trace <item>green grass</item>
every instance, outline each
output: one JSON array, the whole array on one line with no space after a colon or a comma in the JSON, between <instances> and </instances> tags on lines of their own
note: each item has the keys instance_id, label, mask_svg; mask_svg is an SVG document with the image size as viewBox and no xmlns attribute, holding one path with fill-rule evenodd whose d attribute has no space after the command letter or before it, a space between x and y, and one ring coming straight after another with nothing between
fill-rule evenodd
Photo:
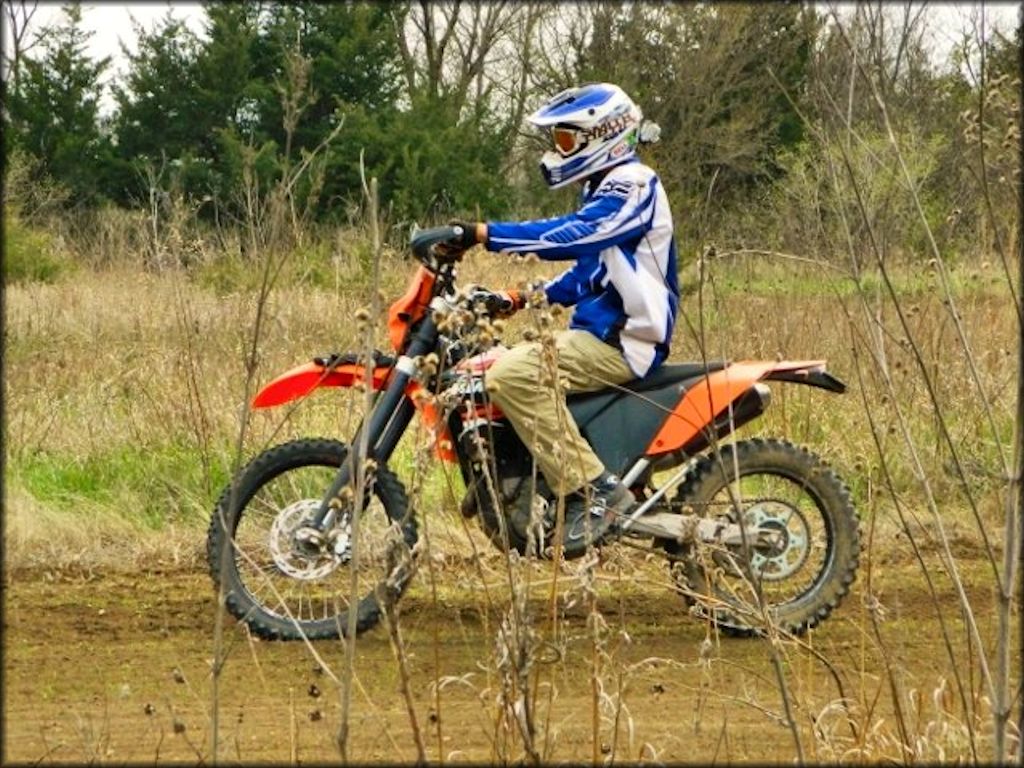
<instances>
[{"instance_id":1,"label":"green grass","mask_svg":"<svg viewBox=\"0 0 1024 768\"><path fill-rule=\"evenodd\" d=\"M84 456L62 452L40 451L25 457L9 457L6 468L8 480L39 502L64 511L73 517L80 502L85 509L98 505L114 508L119 515L152 529L158 529L172 522L205 522L215 500L230 481L233 448L226 443L215 450L212 459L207 462L197 447L183 442L169 443L152 446L121 445L100 453ZM453 501L446 473L452 477L456 494L462 487L456 467L443 468L429 450L419 488L418 505L420 509L440 509L456 513L458 501ZM419 449L414 444L415 428L414 424L409 436L401 442L391 463L412 494L413 466ZM251 461L264 446L251 439L242 462ZM276 443L292 438L282 436ZM337 435L344 442L348 435ZM328 433L321 428L316 434Z\"/></svg>"},{"instance_id":2,"label":"green grass","mask_svg":"<svg viewBox=\"0 0 1024 768\"><path fill-rule=\"evenodd\" d=\"M166 444L154 447L120 446L103 453L84 457L60 453L40 452L32 456L7 462L8 477L38 500L73 513L78 501L121 506L120 515L151 528L159 528L173 521L188 522L201 517L212 488L218 490L228 482L228 467L224 461L211 461L208 470L199 451L192 447L176 444Z\"/></svg>"}]
</instances>

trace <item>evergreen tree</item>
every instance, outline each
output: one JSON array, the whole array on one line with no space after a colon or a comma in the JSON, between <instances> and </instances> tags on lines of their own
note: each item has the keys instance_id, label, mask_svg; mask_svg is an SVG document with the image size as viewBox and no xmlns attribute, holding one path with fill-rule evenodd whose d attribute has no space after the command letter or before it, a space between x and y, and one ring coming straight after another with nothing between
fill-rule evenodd
<instances>
[{"instance_id":1,"label":"evergreen tree","mask_svg":"<svg viewBox=\"0 0 1024 768\"><path fill-rule=\"evenodd\" d=\"M39 58L25 57L17 93L9 94L7 109L6 149L20 148L40 161L39 169L67 188L73 202L81 204L94 204L99 202L103 178L110 155L109 141L100 134L98 123L98 105L102 90L99 79L110 63L109 56L94 62L85 52L91 34L81 27L82 13L78 2L63 7L63 19L53 27L44 44Z\"/></svg>"},{"instance_id":2,"label":"evergreen tree","mask_svg":"<svg viewBox=\"0 0 1024 768\"><path fill-rule=\"evenodd\" d=\"M152 31L146 31L136 22L137 50L133 53L121 46L129 67L123 84L113 88L118 110L112 124L116 137L116 176L112 180L111 197L127 203L147 183L142 172L146 165L158 170L173 161L181 168L183 186L191 191L189 173L194 163L195 149L204 129L197 117L201 114L197 98L196 75L197 39L182 20L177 19L169 12Z\"/></svg>"},{"instance_id":3,"label":"evergreen tree","mask_svg":"<svg viewBox=\"0 0 1024 768\"><path fill-rule=\"evenodd\" d=\"M206 39L200 49L196 66L197 110L195 117L201 127L203 156L215 156L217 142L216 131L226 129L233 130L244 136L252 136L259 122L259 105L270 97L270 88L256 70L255 59L258 47L260 17L263 12L259 3L220 3L208 2L203 5L207 15L205 30Z\"/></svg>"},{"instance_id":4,"label":"evergreen tree","mask_svg":"<svg viewBox=\"0 0 1024 768\"><path fill-rule=\"evenodd\" d=\"M242 147L250 145L261 149L258 175L263 182L274 176L273 156L275 147L263 125L264 105L273 97L273 88L261 74L258 59L260 55L261 18L266 14L263 3L238 3L208 2L203 5L206 12L205 38L198 53L196 65L196 111L193 117L196 155L208 171L203 192L212 196L217 207L233 207L242 183Z\"/></svg>"},{"instance_id":5,"label":"evergreen tree","mask_svg":"<svg viewBox=\"0 0 1024 768\"><path fill-rule=\"evenodd\" d=\"M508 182L501 170L507 161L508 147L495 120L488 112L484 103L478 103L470 114L460 115L455 105L449 100L420 95L408 109L402 111L390 122L381 142L384 151L384 162L379 168L382 178L382 193L392 204L400 220L416 220L420 223L441 220L455 213L467 215L498 216L506 213L512 200Z\"/></svg>"},{"instance_id":6,"label":"evergreen tree","mask_svg":"<svg viewBox=\"0 0 1024 768\"><path fill-rule=\"evenodd\" d=\"M369 173L380 174L394 148L388 146L388 128L395 116L395 107L399 94L399 67L391 5L351 2L332 4L301 4L273 3L268 6L263 33L256 42L253 54L255 75L261 83L259 110L261 134L274 140L283 155L290 154L291 162L303 151L313 150L342 118L345 122L341 135L328 154L322 194L325 208L337 209L341 200L361 197L359 165L361 152ZM286 81L285 60L290 53L309 59L308 98L292 136L285 132L282 90ZM390 185L381 179L384 189Z\"/></svg>"}]
</instances>

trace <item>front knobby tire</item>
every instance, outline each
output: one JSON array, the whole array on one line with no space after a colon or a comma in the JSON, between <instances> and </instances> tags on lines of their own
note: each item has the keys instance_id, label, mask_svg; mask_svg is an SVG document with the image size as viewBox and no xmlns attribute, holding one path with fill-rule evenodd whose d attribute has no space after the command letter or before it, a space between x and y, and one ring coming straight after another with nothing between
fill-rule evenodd
<instances>
[{"instance_id":1,"label":"front knobby tire","mask_svg":"<svg viewBox=\"0 0 1024 768\"><path fill-rule=\"evenodd\" d=\"M330 439L300 439L267 450L248 463L218 499L208 532L207 555L214 583L223 587L226 609L260 638L280 640L339 638L347 634L350 608L356 609L358 634L374 626L380 619L379 595L393 601L404 591L412 572L410 552L417 539L417 530L403 485L386 466L377 466L359 521L355 560L343 543L333 555L308 556L293 547L289 531L309 519L347 456L347 445ZM352 566L357 562L357 596L353 606L351 598ZM351 500L338 519L351 520Z\"/></svg>"},{"instance_id":2,"label":"front knobby tire","mask_svg":"<svg viewBox=\"0 0 1024 768\"><path fill-rule=\"evenodd\" d=\"M854 582L860 554L858 519L848 487L822 459L798 446L776 439L754 439L723 446L719 454L702 457L672 503L679 512L738 522L741 509L745 523L775 526L780 532L775 547L719 548L703 545L665 546L676 561L671 565L680 593L698 612L710 618L725 634L745 636L766 631L769 623L786 633L799 634L818 625L836 609Z\"/></svg>"}]
</instances>

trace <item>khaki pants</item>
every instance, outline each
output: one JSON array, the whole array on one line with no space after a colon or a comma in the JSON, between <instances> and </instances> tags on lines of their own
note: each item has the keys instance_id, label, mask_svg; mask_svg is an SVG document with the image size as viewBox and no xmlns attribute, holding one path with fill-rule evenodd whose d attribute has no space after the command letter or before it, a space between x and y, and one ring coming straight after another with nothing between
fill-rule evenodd
<instances>
[{"instance_id":1,"label":"khaki pants","mask_svg":"<svg viewBox=\"0 0 1024 768\"><path fill-rule=\"evenodd\" d=\"M552 491L563 496L579 489L602 473L604 466L581 434L566 405L565 396L568 392L591 392L636 378L619 351L585 330L568 330L555 333L556 360L542 360L543 347L539 342L518 345L502 356L486 373L486 388L493 401L501 408L523 442L531 450ZM565 384L566 392L555 388L551 373L555 365L559 380Z\"/></svg>"}]
</instances>

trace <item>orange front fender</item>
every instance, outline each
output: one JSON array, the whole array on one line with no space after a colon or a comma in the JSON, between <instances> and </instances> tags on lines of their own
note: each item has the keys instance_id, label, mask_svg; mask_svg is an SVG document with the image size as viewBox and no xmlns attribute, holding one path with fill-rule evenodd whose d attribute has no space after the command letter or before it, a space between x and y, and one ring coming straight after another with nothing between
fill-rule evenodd
<instances>
[{"instance_id":1,"label":"orange front fender","mask_svg":"<svg viewBox=\"0 0 1024 768\"><path fill-rule=\"evenodd\" d=\"M310 362L294 368L279 376L262 388L252 400L252 408L259 409L273 407L305 397L317 388L324 387L354 387L365 380L365 369L363 365L347 363L330 368L315 362ZM372 369L372 386L374 390L382 389L391 369L382 366Z\"/></svg>"},{"instance_id":2,"label":"orange front fender","mask_svg":"<svg viewBox=\"0 0 1024 768\"><path fill-rule=\"evenodd\" d=\"M348 363L329 368L315 362L310 362L296 367L279 376L260 390L252 400L252 407L256 409L269 408L303 398L319 387L355 387L365 380L365 370L363 365ZM457 461L449 431L443 421L439 411L432 403L416 395L422 389L418 383L411 381L406 387L406 393L423 415L431 434L436 454L443 460L451 462ZM372 388L379 391L385 387L391 368L386 366L377 366L372 371Z\"/></svg>"},{"instance_id":3,"label":"orange front fender","mask_svg":"<svg viewBox=\"0 0 1024 768\"><path fill-rule=\"evenodd\" d=\"M797 374L823 371L826 362L822 360L808 361L747 361L734 363L722 370L711 373L688 390L661 427L645 451L648 456L662 455L683 448L706 428L738 398L760 380L776 373Z\"/></svg>"}]
</instances>

